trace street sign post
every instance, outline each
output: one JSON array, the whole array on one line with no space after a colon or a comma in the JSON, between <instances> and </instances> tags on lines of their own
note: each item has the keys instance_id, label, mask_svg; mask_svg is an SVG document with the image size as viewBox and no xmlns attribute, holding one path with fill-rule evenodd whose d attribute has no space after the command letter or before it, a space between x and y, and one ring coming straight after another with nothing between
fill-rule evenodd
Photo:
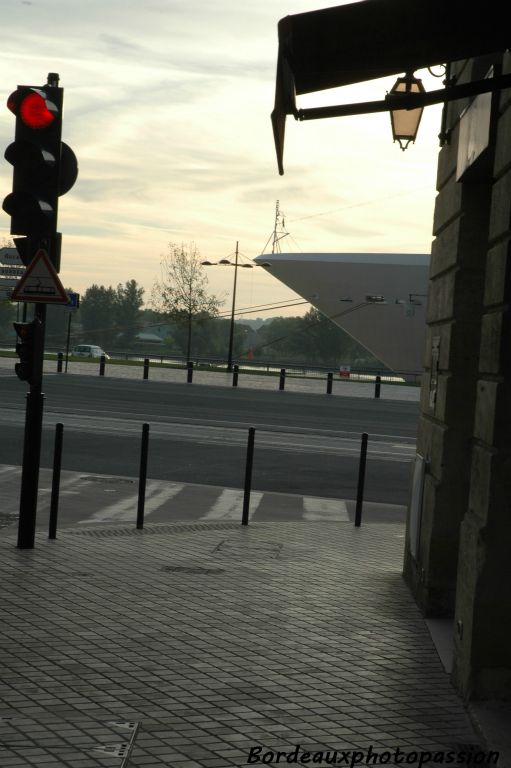
<instances>
[{"instance_id":1,"label":"street sign post","mask_svg":"<svg viewBox=\"0 0 511 768\"><path fill-rule=\"evenodd\" d=\"M69 310L68 315L68 324L66 346L65 369L65 373L67 373L68 367L69 351L71 331L71 327L72 317L75 312L79 307L80 301L80 294L73 292L67 292L67 294L69 301L67 308Z\"/></svg>"}]
</instances>

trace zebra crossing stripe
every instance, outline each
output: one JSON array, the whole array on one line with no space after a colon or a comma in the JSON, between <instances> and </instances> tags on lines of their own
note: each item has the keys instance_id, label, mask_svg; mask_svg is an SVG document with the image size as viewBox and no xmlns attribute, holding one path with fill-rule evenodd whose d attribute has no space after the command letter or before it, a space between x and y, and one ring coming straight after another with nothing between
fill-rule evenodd
<instances>
[{"instance_id":1,"label":"zebra crossing stripe","mask_svg":"<svg viewBox=\"0 0 511 768\"><path fill-rule=\"evenodd\" d=\"M112 522L133 520L136 515L137 507L138 494L131 494L131 495L115 503L95 512L92 516L84 520L78 521L82 524L105 522ZM163 483L154 483L148 484L149 491L146 495L145 504L145 514L147 515L158 509L175 496L184 488L184 484L176 484L167 482Z\"/></svg>"},{"instance_id":2,"label":"zebra crossing stripe","mask_svg":"<svg viewBox=\"0 0 511 768\"><path fill-rule=\"evenodd\" d=\"M16 473L18 472L21 473L21 467L19 467L11 465L1 465L0 468L0 475L6 475Z\"/></svg>"},{"instance_id":3,"label":"zebra crossing stripe","mask_svg":"<svg viewBox=\"0 0 511 768\"><path fill-rule=\"evenodd\" d=\"M303 509L304 507L303 519L311 521L340 521L349 522L349 515L345 501L318 497L303 497Z\"/></svg>"},{"instance_id":4,"label":"zebra crossing stripe","mask_svg":"<svg viewBox=\"0 0 511 768\"><path fill-rule=\"evenodd\" d=\"M221 519L224 520L241 520L244 492L240 490L230 489L224 489L215 502L209 509L207 513L199 519L206 520ZM250 496L249 519L253 516L257 509L261 501L264 494L261 492L256 492L252 491Z\"/></svg>"}]
</instances>

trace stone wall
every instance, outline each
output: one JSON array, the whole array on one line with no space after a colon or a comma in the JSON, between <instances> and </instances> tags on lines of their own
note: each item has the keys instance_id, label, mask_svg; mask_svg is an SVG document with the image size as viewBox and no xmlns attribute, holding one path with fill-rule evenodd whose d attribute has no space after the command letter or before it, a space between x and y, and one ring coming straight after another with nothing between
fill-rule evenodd
<instances>
[{"instance_id":1,"label":"stone wall","mask_svg":"<svg viewBox=\"0 0 511 768\"><path fill-rule=\"evenodd\" d=\"M406 549L404 574L425 616L454 616L456 625L454 680L466 697L504 695L511 686L511 553L505 554L511 540L511 340L509 310L511 295L510 229L511 225L511 92L500 92L492 97L489 146L461 177L458 155L461 113L470 102L453 102L447 106L446 122L449 138L439 157L427 321L427 331L417 450L426 460L419 543L416 558ZM459 83L483 77L492 63L498 73L502 59L501 55L456 63L451 72ZM503 66L509 68L509 56L505 56Z\"/></svg>"},{"instance_id":2,"label":"stone wall","mask_svg":"<svg viewBox=\"0 0 511 768\"><path fill-rule=\"evenodd\" d=\"M462 523L455 620L456 627L453 680L465 696L472 698L511 698L511 346L511 90L499 94L497 108L498 116L487 262L484 291L479 364L474 422L470 489L467 511ZM504 71L511 72L511 56L504 57Z\"/></svg>"}]
</instances>

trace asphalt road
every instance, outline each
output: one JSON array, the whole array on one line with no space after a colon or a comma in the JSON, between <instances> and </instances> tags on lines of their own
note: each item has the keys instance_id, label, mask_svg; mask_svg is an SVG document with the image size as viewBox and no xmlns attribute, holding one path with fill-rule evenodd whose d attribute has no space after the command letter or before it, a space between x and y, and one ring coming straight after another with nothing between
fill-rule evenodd
<instances>
[{"instance_id":1,"label":"asphalt road","mask_svg":"<svg viewBox=\"0 0 511 768\"><path fill-rule=\"evenodd\" d=\"M253 479L253 489L350 499L355 499L361 432L370 433L365 498L369 501L405 504L408 498L411 462L414 456L418 403L345 397L304 393L248 390L213 386L201 387L188 384L66 375L45 377L45 407L41 467L52 467L55 423L64 422L63 470L132 476L138 475L142 422L150 423L150 438L148 476L155 479L239 488L243 486L248 428L256 427ZM0 464L21 464L26 386L14 376L4 375L1 380L0 424L3 437L0 443Z\"/></svg>"}]
</instances>

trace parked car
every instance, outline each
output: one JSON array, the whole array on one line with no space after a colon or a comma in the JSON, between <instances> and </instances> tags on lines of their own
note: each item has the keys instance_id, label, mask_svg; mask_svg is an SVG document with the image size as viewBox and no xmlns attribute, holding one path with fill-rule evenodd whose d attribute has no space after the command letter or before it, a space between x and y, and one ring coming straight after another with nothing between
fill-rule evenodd
<instances>
[{"instance_id":1,"label":"parked car","mask_svg":"<svg viewBox=\"0 0 511 768\"><path fill-rule=\"evenodd\" d=\"M110 359L110 356L104 352L104 351L101 347L94 345L82 345L75 346L72 351L72 356L85 357L100 358L103 354L105 357L105 359Z\"/></svg>"}]
</instances>

